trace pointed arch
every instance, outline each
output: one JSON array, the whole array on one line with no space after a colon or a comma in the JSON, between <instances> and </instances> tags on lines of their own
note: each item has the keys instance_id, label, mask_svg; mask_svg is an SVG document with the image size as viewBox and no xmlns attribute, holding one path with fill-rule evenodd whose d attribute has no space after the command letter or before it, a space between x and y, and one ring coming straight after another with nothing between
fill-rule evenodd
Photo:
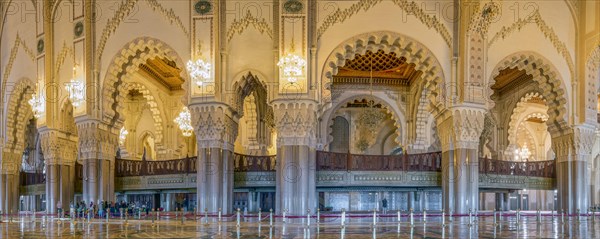
<instances>
[{"instance_id":1,"label":"pointed arch","mask_svg":"<svg viewBox=\"0 0 600 239\"><path fill-rule=\"evenodd\" d=\"M539 54L534 52L517 52L506 57L498 63L492 71L488 82L490 86L494 85L496 76L500 75L500 71L507 68L514 69L523 70L528 74L533 76L533 80L537 83L541 91L540 93L546 101L549 108L548 113L549 118L548 123L551 134L559 133L569 128L567 121L568 109L570 105L565 90L566 88L564 82L555 66L548 60ZM493 92L492 88L488 88L487 100L492 104L491 96Z\"/></svg>"},{"instance_id":2,"label":"pointed arch","mask_svg":"<svg viewBox=\"0 0 600 239\"><path fill-rule=\"evenodd\" d=\"M398 137L394 139L396 143L403 144L406 137L407 129L405 114L396 104L383 93L380 92L374 93L372 98L375 104L381 104L382 108L385 109L387 114L391 115L395 126L398 131ZM363 94L348 94L338 101L334 107L327 110L322 117L325 121L321 122L320 130L322 137L323 148L327 148L334 138L331 136L333 123L334 118L338 116L336 113L340 108L348 103L366 98L371 98L371 95Z\"/></svg>"},{"instance_id":3,"label":"pointed arch","mask_svg":"<svg viewBox=\"0 0 600 239\"><path fill-rule=\"evenodd\" d=\"M431 51L419 42L411 38L398 33L387 31L380 31L367 33L355 36L345 41L336 47L331 53L327 59L323 68L321 80L321 89L323 96L323 101L327 107L332 107L333 98L331 92L333 76L337 74L338 68L344 66L346 61L354 58L356 54L364 54L368 50L375 52L378 50L383 50L388 53L393 52L400 57L406 57L406 64L415 64L415 69L424 72L421 76L424 83L421 90L426 90L429 101L429 110L435 115L440 112L445 108L440 87L445 81L443 70L439 61Z\"/></svg>"},{"instance_id":4,"label":"pointed arch","mask_svg":"<svg viewBox=\"0 0 600 239\"><path fill-rule=\"evenodd\" d=\"M173 48L169 46L165 43L157 39L146 37L140 37L125 45L119 54L115 55L106 73L102 88L102 118L108 125L116 128L120 128L124 119L121 115L123 108L123 101L128 92L123 85L128 77L139 69L139 65L147 60L157 57L165 57L170 60L175 62L176 65L181 68L180 76L185 80L184 86L189 84L189 79L185 65L180 57ZM187 98L182 100L186 102Z\"/></svg>"},{"instance_id":5,"label":"pointed arch","mask_svg":"<svg viewBox=\"0 0 600 239\"><path fill-rule=\"evenodd\" d=\"M21 155L24 149L25 138L24 135L27 124L33 116L32 107L27 103L30 100L35 89L35 86L32 81L24 77L23 79L19 80L11 92L8 101L6 112L7 117L6 126L6 134L4 150L6 152L10 152L16 154Z\"/></svg>"}]
</instances>

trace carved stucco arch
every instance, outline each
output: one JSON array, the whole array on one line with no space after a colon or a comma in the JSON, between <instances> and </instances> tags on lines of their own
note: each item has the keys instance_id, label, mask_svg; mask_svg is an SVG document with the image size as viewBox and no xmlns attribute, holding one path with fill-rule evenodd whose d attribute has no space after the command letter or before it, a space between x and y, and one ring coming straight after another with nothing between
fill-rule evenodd
<instances>
[{"instance_id":1,"label":"carved stucco arch","mask_svg":"<svg viewBox=\"0 0 600 239\"><path fill-rule=\"evenodd\" d=\"M521 115L528 110L525 104L529 100L534 97L539 97L543 98L540 93L536 92L530 92L521 97L519 101L513 109L512 114L511 112L508 130L508 140L509 144L516 144L517 130L520 123L525 120L527 116ZM539 113L548 116L546 112L538 110L533 113Z\"/></svg>"},{"instance_id":2,"label":"carved stucco arch","mask_svg":"<svg viewBox=\"0 0 600 239\"><path fill-rule=\"evenodd\" d=\"M257 71L244 71L236 75L235 80L231 85L230 93L231 91L230 102L231 106L236 112L239 118L243 117L244 113L243 108L243 102L246 96L247 97L246 93L250 93L254 91L265 91L260 93L264 93L264 99L269 102L268 88L263 75L259 73L252 73ZM272 107L267 107L270 108L270 112L272 112Z\"/></svg>"},{"instance_id":3,"label":"carved stucco arch","mask_svg":"<svg viewBox=\"0 0 600 239\"><path fill-rule=\"evenodd\" d=\"M33 116L32 107L27 103L30 100L35 89L35 84L30 79L24 78L18 81L18 82L11 92L8 101L7 109L6 134L6 140L4 148L4 151L8 151L17 154L21 155L25 147L24 142L24 138L25 128Z\"/></svg>"},{"instance_id":4,"label":"carved stucco arch","mask_svg":"<svg viewBox=\"0 0 600 239\"><path fill-rule=\"evenodd\" d=\"M327 119L321 125L321 135L325 139L323 148L327 148L334 138L331 136L333 123L335 117L340 116L337 112L341 107L355 100L369 99L369 98L374 100L375 104L381 104L386 113L392 116L392 120L394 121L394 125L398 130L398 136L395 140L396 143L403 144L403 139L405 139L407 126L404 111L401 110L394 101L390 99L382 93L374 93L372 98L369 94L349 95L339 100L334 107L329 109L324 116L323 119Z\"/></svg>"},{"instance_id":5,"label":"carved stucco arch","mask_svg":"<svg viewBox=\"0 0 600 239\"><path fill-rule=\"evenodd\" d=\"M132 90L136 90L140 92L146 100L146 104L148 105L153 118L154 124L156 130L156 134L155 138L156 142L161 143L163 138L163 128L164 130L163 121L163 117L160 105L156 100L156 98L152 92L143 84L138 82L126 82L125 87L122 88L123 92L122 94L126 95Z\"/></svg>"},{"instance_id":6,"label":"carved stucco arch","mask_svg":"<svg viewBox=\"0 0 600 239\"><path fill-rule=\"evenodd\" d=\"M598 100L597 96L600 92L599 85L600 87L600 45L596 48L588 55L586 65L586 105L585 103L587 111L586 116L586 120L595 124L597 123L597 106Z\"/></svg>"},{"instance_id":7,"label":"carved stucco arch","mask_svg":"<svg viewBox=\"0 0 600 239\"><path fill-rule=\"evenodd\" d=\"M120 128L123 120L120 114L123 108L122 102L126 94L123 88L124 79L130 74L134 73L139 69L139 65L146 62L146 60L158 57L164 57L174 61L181 70L180 76L185 80L184 87L189 84L188 74L183 61L172 47L157 39L146 37L141 37L132 41L124 46L119 53L115 55L110 65L107 69L107 73L103 82L102 97L102 117L105 122L113 127Z\"/></svg>"},{"instance_id":8,"label":"carved stucco arch","mask_svg":"<svg viewBox=\"0 0 600 239\"><path fill-rule=\"evenodd\" d=\"M353 59L356 54L364 54L368 50L375 52L380 49L387 53L394 52L399 57L405 57L407 64L415 64L415 69L423 72L421 77L425 82L422 89L428 91L429 109L432 112L441 112L443 109L442 100L437 100L441 95L438 85L442 84L445 78L442 67L434 53L421 43L409 37L394 32L386 31L380 31L357 35L345 41L336 47L328 57L324 65L321 77L322 81L321 85L323 94L323 99L324 103L331 103L332 99L330 91L331 89L333 76L337 74L338 68L345 65L346 60Z\"/></svg>"},{"instance_id":9,"label":"carved stucco arch","mask_svg":"<svg viewBox=\"0 0 600 239\"><path fill-rule=\"evenodd\" d=\"M526 73L533 76L533 79L538 85L540 93L547 102L549 119L548 124L550 131L558 133L569 128L566 118L568 113L567 108L569 105L568 98L566 95L564 82L555 66L542 56L534 52L517 52L506 57L498 63L492 72L488 82L490 86L495 83L495 79L500 73L500 71L509 68L516 68L519 70L525 70ZM488 89L488 94L487 99L490 99L494 90ZM489 102L493 102L491 99Z\"/></svg>"}]
</instances>

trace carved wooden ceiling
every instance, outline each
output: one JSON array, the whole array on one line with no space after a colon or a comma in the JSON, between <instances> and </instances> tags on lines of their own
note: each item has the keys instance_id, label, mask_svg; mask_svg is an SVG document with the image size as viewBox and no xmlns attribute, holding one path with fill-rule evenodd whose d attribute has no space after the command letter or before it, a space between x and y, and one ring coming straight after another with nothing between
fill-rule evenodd
<instances>
[{"instance_id":1,"label":"carved wooden ceiling","mask_svg":"<svg viewBox=\"0 0 600 239\"><path fill-rule=\"evenodd\" d=\"M422 72L415 69L415 64L406 64L406 58L397 56L395 52L386 53L382 50L378 50L375 54L371 51L367 50L364 55L356 54L354 59L347 60L344 66L339 68L337 73L333 78L333 84L368 84L372 73L373 81L374 84L394 85L409 85L421 76Z\"/></svg>"},{"instance_id":2,"label":"carved wooden ceiling","mask_svg":"<svg viewBox=\"0 0 600 239\"><path fill-rule=\"evenodd\" d=\"M370 105L369 103L373 104L373 108L382 108L382 105L379 103L373 103L373 101L370 102L366 100L368 99L363 99L359 100L357 99L351 102L348 102L344 108L362 108L369 107Z\"/></svg>"},{"instance_id":3,"label":"carved wooden ceiling","mask_svg":"<svg viewBox=\"0 0 600 239\"><path fill-rule=\"evenodd\" d=\"M525 121L536 123L544 123L547 121L543 119L538 117L531 117L529 118Z\"/></svg>"},{"instance_id":4,"label":"carved wooden ceiling","mask_svg":"<svg viewBox=\"0 0 600 239\"><path fill-rule=\"evenodd\" d=\"M546 102L542 97L534 96L532 97L528 100L527 99L527 103L533 103L537 104L546 105Z\"/></svg>"},{"instance_id":5,"label":"carved wooden ceiling","mask_svg":"<svg viewBox=\"0 0 600 239\"><path fill-rule=\"evenodd\" d=\"M174 61L164 58L160 58L156 57L158 58L149 59L144 63L140 64L140 73L150 78L154 79L162 85L168 89L172 91L181 90L184 82L180 75L181 69L178 68Z\"/></svg>"},{"instance_id":6,"label":"carved wooden ceiling","mask_svg":"<svg viewBox=\"0 0 600 239\"><path fill-rule=\"evenodd\" d=\"M520 70L516 68L507 68L500 71L499 75L495 79L495 84L490 87L494 90L503 90L510 89L511 87L519 84L533 79L532 75L527 74L525 70Z\"/></svg>"}]
</instances>

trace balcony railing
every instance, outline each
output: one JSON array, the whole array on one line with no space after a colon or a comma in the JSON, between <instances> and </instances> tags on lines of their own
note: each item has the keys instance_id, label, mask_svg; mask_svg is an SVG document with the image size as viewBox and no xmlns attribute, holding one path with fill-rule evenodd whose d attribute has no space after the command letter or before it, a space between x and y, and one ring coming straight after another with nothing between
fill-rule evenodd
<instances>
[{"instance_id":1,"label":"balcony railing","mask_svg":"<svg viewBox=\"0 0 600 239\"><path fill-rule=\"evenodd\" d=\"M234 172L252 172L271 171L275 171L275 166L276 156L254 156L238 154L234 154Z\"/></svg>"},{"instance_id":2,"label":"balcony railing","mask_svg":"<svg viewBox=\"0 0 600 239\"><path fill-rule=\"evenodd\" d=\"M359 155L318 151L316 162L317 170L321 171L401 171L424 172L442 172L441 164L442 158L440 152L402 155ZM174 174L183 174L196 173L196 157L190 157L181 159L158 161L134 160L116 159L116 177L139 176ZM479 174L486 174L526 176L555 178L555 161L520 162L504 161L479 158ZM275 171L276 156L254 156L234 154L234 172L260 172ZM79 178L82 170L76 170Z\"/></svg>"},{"instance_id":3,"label":"balcony railing","mask_svg":"<svg viewBox=\"0 0 600 239\"><path fill-rule=\"evenodd\" d=\"M141 176L175 174L180 174L197 173L197 168L196 163L198 158L194 157L189 157L180 159L155 161L139 160L116 159L116 177ZM275 171L275 156L253 156L237 154L234 154L234 172L241 172Z\"/></svg>"},{"instance_id":4,"label":"balcony railing","mask_svg":"<svg viewBox=\"0 0 600 239\"><path fill-rule=\"evenodd\" d=\"M433 172L441 172L441 153L438 152L434 153L414 154L402 155L358 155L343 153L338 153L319 151L317 153L317 170L340 171L419 171L424 172L428 171Z\"/></svg>"},{"instance_id":5,"label":"balcony railing","mask_svg":"<svg viewBox=\"0 0 600 239\"><path fill-rule=\"evenodd\" d=\"M20 172L20 185L23 186L27 186L32 185L41 184L45 183L45 176L46 175L41 172L28 173L26 172Z\"/></svg>"},{"instance_id":6,"label":"balcony railing","mask_svg":"<svg viewBox=\"0 0 600 239\"><path fill-rule=\"evenodd\" d=\"M196 157L187 157L187 158L168 160L155 161L139 160L116 159L115 163L116 165L115 177L140 176L156 175L177 174L196 173Z\"/></svg>"},{"instance_id":7,"label":"balcony railing","mask_svg":"<svg viewBox=\"0 0 600 239\"><path fill-rule=\"evenodd\" d=\"M525 176L538 177L555 178L555 160L543 161L525 162L503 161L490 159L480 158L479 161L479 174L486 174L508 175Z\"/></svg>"}]
</instances>

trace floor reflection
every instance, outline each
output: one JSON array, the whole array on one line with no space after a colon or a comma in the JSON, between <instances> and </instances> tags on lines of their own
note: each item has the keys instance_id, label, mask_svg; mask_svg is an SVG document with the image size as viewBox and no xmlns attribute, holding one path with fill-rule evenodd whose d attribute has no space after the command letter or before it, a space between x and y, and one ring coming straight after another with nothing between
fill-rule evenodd
<instances>
[{"instance_id":1,"label":"floor reflection","mask_svg":"<svg viewBox=\"0 0 600 239\"><path fill-rule=\"evenodd\" d=\"M364 217L355 217L346 222L346 226L342 227L339 217L325 219L319 223L313 218L308 227L304 218L300 219L287 219L286 224L280 221L276 222L270 228L268 219L259 223L250 218L240 224L238 228L236 221L205 223L203 219L182 221L174 218L153 222L149 220L127 220L111 219L107 221L98 219L89 221L83 220L70 220L66 219L21 217L6 220L0 223L0 238L566 238L570 237L585 238L600 238L600 220L596 221L591 218L576 218L566 219L564 224L560 218L544 217L538 222L537 217L522 217L521 221L517 223L516 218L510 217L494 223L493 217L481 217L470 223L468 217L457 218L452 221L446 220L444 225L439 217L428 217L426 224L421 220L416 220L412 226L407 218L403 219L398 223L396 217L378 217L374 227L372 218Z\"/></svg>"}]
</instances>

